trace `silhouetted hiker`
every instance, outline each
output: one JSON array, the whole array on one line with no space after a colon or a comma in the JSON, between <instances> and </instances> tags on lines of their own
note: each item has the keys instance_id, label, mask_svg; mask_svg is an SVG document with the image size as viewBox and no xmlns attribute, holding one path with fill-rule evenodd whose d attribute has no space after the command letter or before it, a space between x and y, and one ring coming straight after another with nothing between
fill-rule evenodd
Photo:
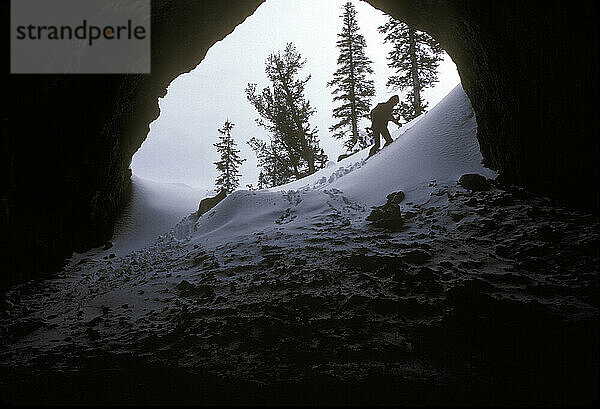
<instances>
[{"instance_id":1,"label":"silhouetted hiker","mask_svg":"<svg viewBox=\"0 0 600 409\"><path fill-rule=\"evenodd\" d=\"M398 95L393 95L387 102L378 104L371 112L371 119L372 123L371 127L373 134L375 144L371 149L369 153L369 157L375 154L378 150L380 146L380 135L383 135L386 141L385 147L393 142L393 140L387 128L388 121L394 122L398 127L402 125L393 117L392 112L394 107L399 101Z\"/></svg>"}]
</instances>

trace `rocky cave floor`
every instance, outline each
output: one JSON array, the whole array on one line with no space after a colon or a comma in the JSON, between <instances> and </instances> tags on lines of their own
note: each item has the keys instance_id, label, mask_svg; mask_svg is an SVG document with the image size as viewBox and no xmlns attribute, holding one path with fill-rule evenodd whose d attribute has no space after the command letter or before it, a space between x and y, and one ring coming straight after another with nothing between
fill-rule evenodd
<instances>
[{"instance_id":1,"label":"rocky cave floor","mask_svg":"<svg viewBox=\"0 0 600 409\"><path fill-rule=\"evenodd\" d=\"M4 295L1 319L0 396L10 403L253 403L445 405L465 404L584 404L596 399L598 386L598 216L570 210L554 202L515 188L471 192L456 186L432 184L434 191L428 204L401 203L401 227L391 231L364 221L370 210L349 202L333 190L331 210L302 228L286 229L285 224L294 217L293 212L284 213L273 229L207 250L164 235L149 247L122 258L100 257L71 264L58 277L16 286Z\"/></svg>"}]
</instances>

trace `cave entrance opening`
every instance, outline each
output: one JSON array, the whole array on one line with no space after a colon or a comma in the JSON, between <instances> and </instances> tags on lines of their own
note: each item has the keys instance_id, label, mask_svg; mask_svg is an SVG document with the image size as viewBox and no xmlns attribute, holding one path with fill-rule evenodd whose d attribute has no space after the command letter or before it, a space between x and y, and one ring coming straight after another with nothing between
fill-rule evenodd
<instances>
[{"instance_id":1,"label":"cave entrance opening","mask_svg":"<svg viewBox=\"0 0 600 409\"><path fill-rule=\"evenodd\" d=\"M335 44L342 25L342 7L348 0L327 1L311 0L292 2L285 0L268 0L223 40L213 45L202 62L190 72L181 75L169 85L167 95L159 100L160 117L151 124L149 133L144 143L134 156L131 167L134 175L154 181L180 183L206 190L213 189L217 171L214 164L219 158L213 144L218 141L218 131L227 119L235 124L232 135L245 161L240 168L240 188L257 185L258 170L256 156L246 141L253 137L268 140L268 134L256 124L257 113L249 102L244 91L248 83L257 83L258 90L269 85L265 75L265 60L270 53L284 50L286 43L292 42L306 62L300 76L312 76L306 86L306 97L317 111L310 119L312 125L318 128L319 141L330 161L345 153L342 141L333 138L328 128L335 123L331 112L337 104L332 101L333 88L325 86L337 68L338 49ZM397 91L386 85L389 77L396 73L389 67L387 58L392 46L384 41L384 35L377 29L388 21L388 16L365 2L354 1L360 32L365 38L367 58L371 59L376 92L372 105L385 101L394 94L400 94L401 100L408 91ZM430 109L460 82L456 66L445 52L439 67L439 82L422 93ZM366 119L360 123L361 129L370 124ZM390 132L394 132L396 126L390 123Z\"/></svg>"},{"instance_id":2,"label":"cave entrance opening","mask_svg":"<svg viewBox=\"0 0 600 409\"><path fill-rule=\"evenodd\" d=\"M291 41L306 62L298 77L312 76L305 87L305 97L317 111L310 118L311 125L318 128L319 143L331 162L347 151L342 141L334 138L328 128L336 122L332 116L332 109L339 104L333 101L332 88L327 86L338 66L337 34L341 31L343 6L348 0L323 1L319 0L290 1L286 0L267 0L229 35L211 47L203 60L192 70L179 76L171 82L164 97L159 99L160 115L150 126L150 132L132 159L132 197L115 227L113 243L124 252L146 245L160 235L168 231L184 217L197 210L202 198L216 195L215 180L218 174L214 163L220 159L214 145L219 139L219 130L227 120L235 124L231 134L245 161L240 167L239 189L256 188L259 171L256 155L247 142L252 136L267 141L270 135L254 121L259 115L247 99L245 89L249 83L257 83L258 91L269 85L265 72L265 61L270 53L282 51ZM386 85L389 77L395 73L388 65L388 54L392 47L377 29L390 19L387 15L365 2L353 1L360 32L365 37L366 47L365 54L372 62L375 95L370 104L387 101L392 95L399 94L402 100L407 91L396 91ZM422 93L430 109L460 82L456 66L445 52L439 67L439 82ZM371 125L369 120L362 120L359 125L360 129ZM389 128L393 135L397 128L390 121Z\"/></svg>"}]
</instances>

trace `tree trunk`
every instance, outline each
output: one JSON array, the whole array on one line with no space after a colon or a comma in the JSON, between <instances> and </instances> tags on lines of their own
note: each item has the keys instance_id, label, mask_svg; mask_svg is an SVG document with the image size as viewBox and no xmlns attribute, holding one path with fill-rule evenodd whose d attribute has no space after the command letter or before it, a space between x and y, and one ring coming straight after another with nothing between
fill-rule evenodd
<instances>
[{"instance_id":1,"label":"tree trunk","mask_svg":"<svg viewBox=\"0 0 600 409\"><path fill-rule=\"evenodd\" d=\"M351 113L352 135L353 147L358 140L358 134L357 117L356 108L355 79L354 72L355 68L354 66L352 45L351 28L349 23L348 26L348 30L349 34L348 43L349 56L350 74L350 95Z\"/></svg>"},{"instance_id":2,"label":"tree trunk","mask_svg":"<svg viewBox=\"0 0 600 409\"><path fill-rule=\"evenodd\" d=\"M309 174L315 173L314 157L313 153L308 144L302 123L296 110L289 85L281 72L280 67L277 67L284 90L286 94L286 99L289 106L291 110L292 118L298 130L299 136L300 141L304 155L303 155L308 164Z\"/></svg>"},{"instance_id":3,"label":"tree trunk","mask_svg":"<svg viewBox=\"0 0 600 409\"><path fill-rule=\"evenodd\" d=\"M413 104L415 111L415 115L418 116L422 113L423 108L422 108L420 92L421 88L418 76L418 67L416 53L416 48L415 31L410 25L408 30L409 34L409 52L411 64L411 74L413 86L414 98Z\"/></svg>"}]
</instances>

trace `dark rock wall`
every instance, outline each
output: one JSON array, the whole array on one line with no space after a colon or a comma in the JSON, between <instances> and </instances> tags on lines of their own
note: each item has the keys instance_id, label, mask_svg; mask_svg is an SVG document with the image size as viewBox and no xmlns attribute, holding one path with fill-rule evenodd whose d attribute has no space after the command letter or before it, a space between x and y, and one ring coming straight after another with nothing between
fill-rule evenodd
<instances>
[{"instance_id":1,"label":"dark rock wall","mask_svg":"<svg viewBox=\"0 0 600 409\"><path fill-rule=\"evenodd\" d=\"M200 62L211 45L223 38L256 9L262 0L165 0L152 2L152 75L10 75L8 54L3 61L5 80L1 102L2 139L0 157L0 255L3 281L12 281L19 275L56 269L72 250L82 250L102 243L111 237L115 218L126 201L130 184L128 167L132 156L146 137L150 122L159 116L158 98L165 95L168 84L181 73L191 70ZM451 0L370 0L371 4L428 32L438 39L457 64L464 87L474 106L479 127L478 137L486 163L501 172L504 180L593 209L598 206L598 99L598 63L596 10L591 2L562 2ZM9 2L1 2L5 27L9 27ZM5 50L9 45L9 36L3 36Z\"/></svg>"},{"instance_id":2,"label":"dark rock wall","mask_svg":"<svg viewBox=\"0 0 600 409\"><path fill-rule=\"evenodd\" d=\"M500 172L504 181L524 186L533 191L546 194L580 207L598 210L598 17L596 3L589 1L550 1L388 0L369 0L372 5L433 35L442 45L457 65L463 86L475 109L478 125L478 138L486 165Z\"/></svg>"},{"instance_id":3,"label":"dark rock wall","mask_svg":"<svg viewBox=\"0 0 600 409\"><path fill-rule=\"evenodd\" d=\"M11 75L8 54L3 62L4 82L2 101L2 132L0 174L0 284L10 282L20 277L56 269L73 250L82 250L102 244L112 236L114 221L127 199L130 188L129 167L132 156L141 145L149 130L149 124L159 116L158 98L164 96L169 83L182 73L190 71L203 59L210 46L222 39L257 8L263 0L208 0L198 1L162 0L152 2L152 75ZM9 27L9 2L1 2L5 27ZM9 49L9 35L3 37L5 51Z\"/></svg>"}]
</instances>

